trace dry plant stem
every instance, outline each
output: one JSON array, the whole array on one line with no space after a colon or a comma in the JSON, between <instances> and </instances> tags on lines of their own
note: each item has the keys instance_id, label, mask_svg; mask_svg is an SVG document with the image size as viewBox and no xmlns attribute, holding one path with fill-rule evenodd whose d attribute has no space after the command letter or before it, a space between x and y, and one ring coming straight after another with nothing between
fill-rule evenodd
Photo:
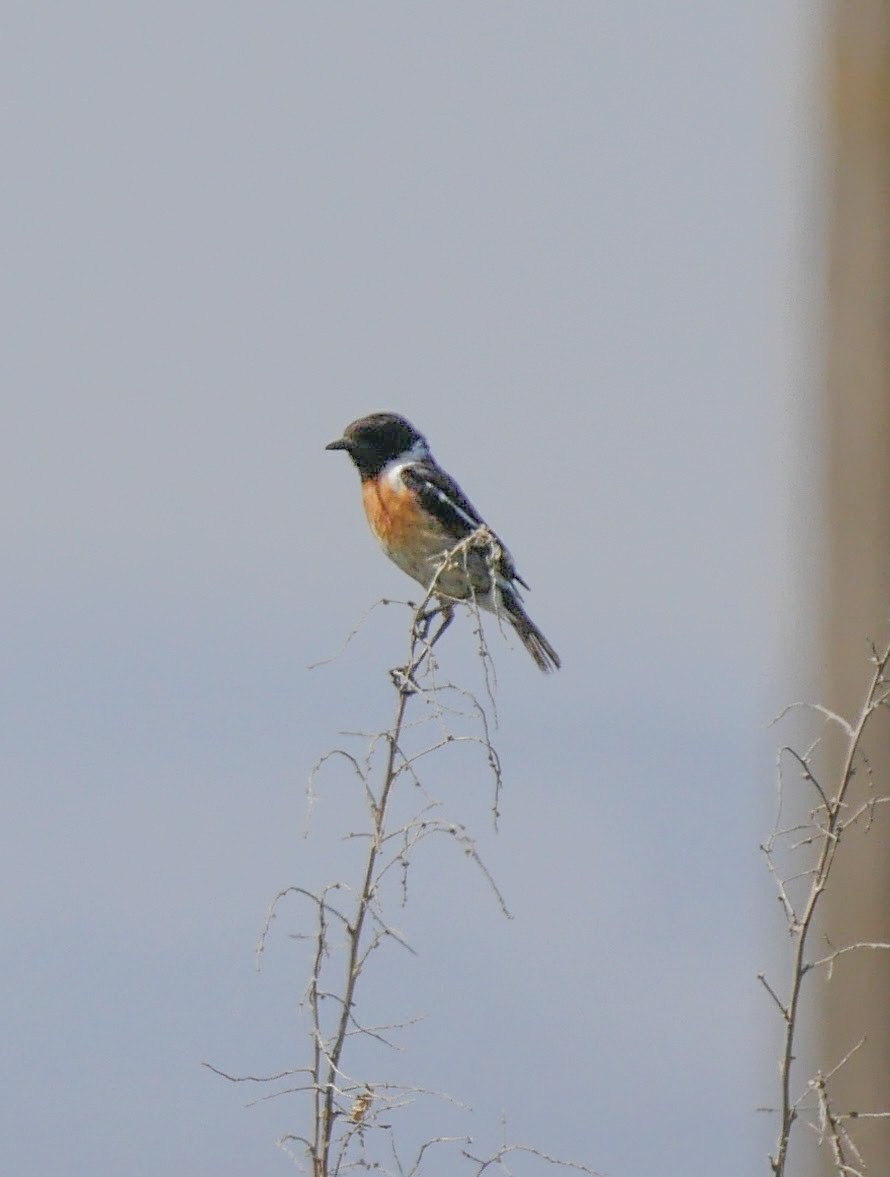
<instances>
[{"instance_id":1,"label":"dry plant stem","mask_svg":"<svg viewBox=\"0 0 890 1177\"><path fill-rule=\"evenodd\" d=\"M347 930L349 944L340 1015L334 1040L327 1058L326 1079L319 1096L323 1096L323 1105L316 1117L316 1134L315 1164L317 1177L327 1177L333 1126L335 1084L354 1000L355 988L359 974L358 963L364 923L373 896L375 871L382 844L388 800L395 781L395 759L410 691L403 685L398 694L393 727L387 735L388 745L380 800L372 803L373 834L370 842L363 884L356 905L355 919ZM321 962L317 961L313 976L318 978ZM316 1057L319 1064L320 1045L316 1043ZM325 940L320 936L318 941L320 950ZM313 1002L318 999L315 992Z\"/></svg>"},{"instance_id":2,"label":"dry plant stem","mask_svg":"<svg viewBox=\"0 0 890 1177\"><path fill-rule=\"evenodd\" d=\"M416 609L412 623L408 662L404 670L393 677L398 692L392 726L386 734L387 750L379 799L369 795L372 817L372 828L362 886L356 901L354 920L346 926L348 947L345 978L340 999L340 1013L330 1050L324 1050L321 1040L318 984L327 937L323 926L319 930L317 952L310 995L313 1019L316 1028L314 1052L315 1075L320 1079L323 1069L326 1077L316 1088L315 1140L312 1152L315 1177L328 1177L335 1116L334 1102L341 1059L353 1011L356 986L362 967L362 937L365 923L374 895L377 866L385 838L385 825L389 800L397 775L396 760L409 697L415 693L414 676L431 653L432 645L441 635L450 622L453 610L446 606L443 623L431 642L426 638L435 612L427 610L437 581L448 560L444 560L429 589ZM319 905L319 920L324 922L326 909L323 903Z\"/></svg>"},{"instance_id":3,"label":"dry plant stem","mask_svg":"<svg viewBox=\"0 0 890 1177\"><path fill-rule=\"evenodd\" d=\"M437 591L443 571L457 564L464 566L482 543L489 545L492 578L499 553L489 532L483 526L444 554L421 603L412 609L407 662L388 673L396 699L390 728L372 733L344 733L370 738L368 752L362 760L341 747L323 755L310 776L310 805L315 771L334 756L343 757L359 780L370 817L364 829L345 835L365 845L357 870L357 886L337 880L315 892L299 886L288 887L272 900L256 951L259 959L279 901L292 893L313 905L315 931L295 938L312 941L312 971L305 997L312 1029L312 1058L303 1081L261 1099L296 1092L310 1093L313 1123L306 1135L288 1134L278 1142L297 1161L287 1144L299 1144L314 1177L339 1177L356 1169L377 1169L394 1177L420 1177L422 1158L431 1147L470 1142L464 1138L436 1137L424 1144L410 1170L398 1160L393 1126L380 1116L407 1106L420 1094L457 1102L440 1092L387 1082L366 1082L349 1075L348 1045L354 1034L393 1048L385 1034L411 1022L364 1025L357 1018L361 977L368 959L386 937L412 950L382 912L385 879L401 880L402 898L407 899L408 863L418 843L432 834L448 833L481 871L505 916L511 918L500 891L463 826L434 815L439 803L425 794L416 763L448 745L466 741L483 746L495 783L494 813L497 818L501 782L500 761L489 737L489 717L476 696L452 683L439 681L433 649L451 622L457 602ZM403 775L421 790L421 808L397 829L393 814L396 781ZM584 1166L560 1161L526 1146L506 1145L479 1165L507 1173L506 1156L523 1151L544 1163L589 1172ZM476 619L486 687L493 708L489 662L475 597L466 600ZM406 744L419 743L410 730L431 721L443 729L428 746L410 751ZM397 1169L384 1168L373 1156L375 1147L388 1134ZM482 734L459 735L449 729L449 716L460 722L472 714ZM408 699L418 700L421 719L408 719ZM332 972L339 978L334 985L324 979ZM226 1076L236 1082L254 1078ZM282 1075L264 1077L260 1081L273 1081ZM337 896L350 895L345 904Z\"/></svg>"},{"instance_id":4,"label":"dry plant stem","mask_svg":"<svg viewBox=\"0 0 890 1177\"><path fill-rule=\"evenodd\" d=\"M807 962L806 952L819 902L828 882L843 831L853 818L844 818L845 801L852 779L864 732L873 712L887 700L885 673L890 657L890 644L881 655L873 651L874 671L865 700L854 726L822 708L817 709L841 726L847 737L847 745L837 787L833 795L829 797L811 773L807 757L796 756L804 776L819 794L825 824L816 824L817 836L821 839L816 863L811 873L812 881L801 914L797 915L782 883L780 893L794 941L789 997L784 1004L761 974L759 978L781 1011L784 1022L783 1046L780 1061L781 1097L781 1121L775 1156L769 1159L775 1177L785 1177L792 1126L798 1114L799 1103L792 1098L791 1081L798 1032L802 985L805 975L820 962ZM836 1156L840 1147L840 1171L853 1172L844 1161L839 1135L828 1106L823 1083L819 1093Z\"/></svg>"}]
</instances>

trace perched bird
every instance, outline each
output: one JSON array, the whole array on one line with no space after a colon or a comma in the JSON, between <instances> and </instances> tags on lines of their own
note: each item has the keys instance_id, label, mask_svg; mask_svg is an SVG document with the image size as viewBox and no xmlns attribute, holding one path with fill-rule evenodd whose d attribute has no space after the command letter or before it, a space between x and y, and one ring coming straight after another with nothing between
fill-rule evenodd
<instances>
[{"instance_id":1,"label":"perched bird","mask_svg":"<svg viewBox=\"0 0 890 1177\"><path fill-rule=\"evenodd\" d=\"M486 524L455 481L437 464L423 435L403 417L392 413L375 413L348 424L342 437L325 446L328 450L346 450L360 474L364 509L372 531L387 555L406 573L448 605L448 601L472 599L488 611L507 619L540 669L547 672L560 667L560 657L526 613L517 585L528 586L517 573L510 553ZM446 557L462 540L467 545L442 567Z\"/></svg>"}]
</instances>

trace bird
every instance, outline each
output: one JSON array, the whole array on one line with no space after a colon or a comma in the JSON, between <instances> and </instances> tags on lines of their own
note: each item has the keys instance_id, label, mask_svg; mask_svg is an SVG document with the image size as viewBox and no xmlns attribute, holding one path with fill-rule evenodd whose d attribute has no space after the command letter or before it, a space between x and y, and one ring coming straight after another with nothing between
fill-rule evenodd
<instances>
[{"instance_id":1,"label":"bird","mask_svg":"<svg viewBox=\"0 0 890 1177\"><path fill-rule=\"evenodd\" d=\"M529 587L518 573L509 550L491 530L455 480L435 461L425 436L404 417L393 412L376 412L349 423L340 437L326 445L326 450L346 452L358 470L365 513L371 530L387 557L440 601L446 617L436 641L450 622L454 602L471 600L496 616L506 618L539 668L548 673L562 666L558 654L525 610L518 586ZM458 544L461 548L448 558Z\"/></svg>"}]
</instances>

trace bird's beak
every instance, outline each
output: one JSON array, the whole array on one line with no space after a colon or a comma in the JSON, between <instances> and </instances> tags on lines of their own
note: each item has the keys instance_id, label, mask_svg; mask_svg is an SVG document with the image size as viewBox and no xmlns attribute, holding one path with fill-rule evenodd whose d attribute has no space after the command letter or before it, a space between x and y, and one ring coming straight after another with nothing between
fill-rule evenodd
<instances>
[{"instance_id":1,"label":"bird's beak","mask_svg":"<svg viewBox=\"0 0 890 1177\"><path fill-rule=\"evenodd\" d=\"M345 438L341 437L325 446L325 449L330 451L341 450L348 450L349 444Z\"/></svg>"}]
</instances>

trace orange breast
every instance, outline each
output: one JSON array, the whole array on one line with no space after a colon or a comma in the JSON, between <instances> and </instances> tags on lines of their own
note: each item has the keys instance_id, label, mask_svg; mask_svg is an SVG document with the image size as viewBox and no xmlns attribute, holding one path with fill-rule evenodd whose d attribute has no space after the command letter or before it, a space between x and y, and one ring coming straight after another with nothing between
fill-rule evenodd
<instances>
[{"instance_id":1,"label":"orange breast","mask_svg":"<svg viewBox=\"0 0 890 1177\"><path fill-rule=\"evenodd\" d=\"M422 510L417 507L415 497L404 485L399 477L371 478L362 484L363 503L370 527L386 554L405 572L426 588L430 585L443 556L453 545L453 539ZM460 568L442 576L438 583L444 593L457 599L465 597L469 591L466 573ZM480 586L488 577L482 568Z\"/></svg>"},{"instance_id":2,"label":"orange breast","mask_svg":"<svg viewBox=\"0 0 890 1177\"><path fill-rule=\"evenodd\" d=\"M362 484L363 504L371 530L386 549L398 548L409 543L424 529L423 514L417 509L414 497L403 485L396 487L387 479L370 479Z\"/></svg>"}]
</instances>

